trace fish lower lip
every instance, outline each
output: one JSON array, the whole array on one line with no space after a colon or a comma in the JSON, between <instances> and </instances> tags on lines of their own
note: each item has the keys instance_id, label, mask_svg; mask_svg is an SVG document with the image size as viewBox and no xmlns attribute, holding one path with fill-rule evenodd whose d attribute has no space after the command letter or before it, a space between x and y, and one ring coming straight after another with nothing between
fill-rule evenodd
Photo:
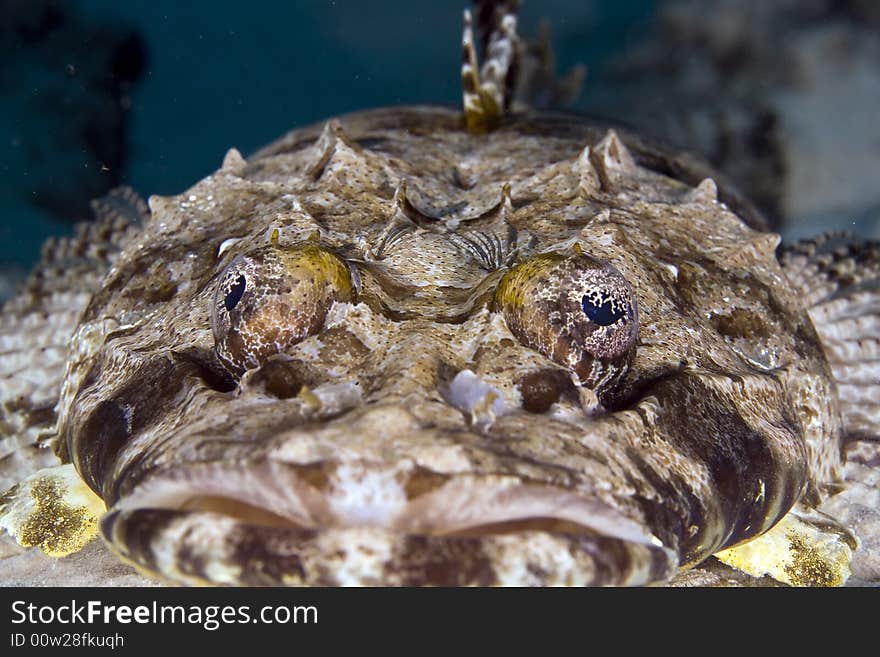
<instances>
[{"instance_id":1,"label":"fish lower lip","mask_svg":"<svg viewBox=\"0 0 880 657\"><path fill-rule=\"evenodd\" d=\"M185 584L224 584L255 586L350 586L575 585L638 585L670 576L678 564L674 551L603 536L550 533L539 529L509 528L510 532L460 536L431 536L404 534L379 527L333 527L314 529L252 525L219 513L145 508L126 511L112 510L101 520L101 532L116 555L173 581Z\"/></svg>"}]
</instances>

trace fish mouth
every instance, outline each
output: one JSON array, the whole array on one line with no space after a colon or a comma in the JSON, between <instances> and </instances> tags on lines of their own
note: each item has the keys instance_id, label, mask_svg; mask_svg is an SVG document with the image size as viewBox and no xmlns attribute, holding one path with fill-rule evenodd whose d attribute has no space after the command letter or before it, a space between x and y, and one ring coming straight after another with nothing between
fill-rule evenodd
<instances>
[{"instance_id":1,"label":"fish mouth","mask_svg":"<svg viewBox=\"0 0 880 657\"><path fill-rule=\"evenodd\" d=\"M687 372L662 380L628 407L586 417L580 408L543 414L515 410L496 414L488 424L468 423L461 408L445 399L413 396L380 404L362 403L320 407L333 415L306 417L299 402L272 401L256 395L238 397L237 422L231 427L224 416L191 414L194 419L177 431L145 433L129 440L114 457L93 466L109 508L100 531L114 552L137 567L174 583L246 585L637 585L666 580L683 564L695 564L718 550L769 529L795 502L806 481L806 447L782 411L753 425L743 415L728 381ZM682 404L681 398L709 400L698 406Z\"/></svg>"},{"instance_id":2,"label":"fish mouth","mask_svg":"<svg viewBox=\"0 0 880 657\"><path fill-rule=\"evenodd\" d=\"M120 557L167 579L184 584L287 585L638 585L670 576L677 565L676 555L636 522L590 494L502 475L446 475L408 464L383 467L375 462L323 462L304 465L265 460L259 462L197 464L160 472L145 479L110 510L101 523L103 537Z\"/></svg>"}]
</instances>

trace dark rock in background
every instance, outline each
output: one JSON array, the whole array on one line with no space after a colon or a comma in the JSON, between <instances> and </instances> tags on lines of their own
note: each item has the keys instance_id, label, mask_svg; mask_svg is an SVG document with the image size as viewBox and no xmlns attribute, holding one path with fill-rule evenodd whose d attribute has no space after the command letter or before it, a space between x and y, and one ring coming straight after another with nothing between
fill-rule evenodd
<instances>
[{"instance_id":1,"label":"dark rock in background","mask_svg":"<svg viewBox=\"0 0 880 657\"><path fill-rule=\"evenodd\" d=\"M790 239L830 229L845 229L868 236L880 237L880 192L875 171L880 157L880 124L877 120L880 93L880 5L870 0L664 0L658 4L656 22L644 42L620 53L615 62L600 73L591 96L584 99L584 108L599 114L623 118L634 127L700 153L733 178L767 213L772 223Z\"/></svg>"},{"instance_id":2,"label":"dark rock in background","mask_svg":"<svg viewBox=\"0 0 880 657\"><path fill-rule=\"evenodd\" d=\"M0 13L4 18L0 28L0 78L4 92L3 104L12 116L16 128L13 146L27 175L18 193L63 220L74 221L89 216L89 201L119 184L126 160L128 111L131 105L130 90L143 72L146 61L145 45L138 33L128 26L85 22L75 13L76 5L58 0L2 0ZM40 123L29 122L31 116L41 116Z\"/></svg>"},{"instance_id":3,"label":"dark rock in background","mask_svg":"<svg viewBox=\"0 0 880 657\"><path fill-rule=\"evenodd\" d=\"M89 201L121 183L128 153L128 128L132 89L142 75L148 54L140 34L133 27L111 21L96 21L80 14L77 3L60 0L0 0L0 116L6 128L0 143L3 173L0 177L0 196L6 205L31 205L43 214L6 213L6 221L23 217L35 222L51 218L65 223L90 218ZM28 226L16 226L17 231Z\"/></svg>"}]
</instances>

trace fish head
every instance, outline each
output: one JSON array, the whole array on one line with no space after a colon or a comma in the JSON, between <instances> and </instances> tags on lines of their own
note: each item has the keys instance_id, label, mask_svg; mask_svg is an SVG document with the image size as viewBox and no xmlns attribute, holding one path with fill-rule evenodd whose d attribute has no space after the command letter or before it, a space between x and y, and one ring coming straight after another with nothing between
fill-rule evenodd
<instances>
[{"instance_id":1,"label":"fish head","mask_svg":"<svg viewBox=\"0 0 880 657\"><path fill-rule=\"evenodd\" d=\"M181 196L150 198L151 218L114 264L81 320L59 407L59 448L108 506L101 533L114 551L143 569L174 581L250 584L635 584L663 580L678 569L767 530L816 484L817 463L833 464L836 426L828 373L815 332L775 260L776 237L752 228L719 199L712 180L694 186L641 164L617 133L580 120L535 116L511 120L487 137L464 131L459 114L435 107L356 114L325 126L298 130L246 161L234 157Z\"/></svg>"}]
</instances>

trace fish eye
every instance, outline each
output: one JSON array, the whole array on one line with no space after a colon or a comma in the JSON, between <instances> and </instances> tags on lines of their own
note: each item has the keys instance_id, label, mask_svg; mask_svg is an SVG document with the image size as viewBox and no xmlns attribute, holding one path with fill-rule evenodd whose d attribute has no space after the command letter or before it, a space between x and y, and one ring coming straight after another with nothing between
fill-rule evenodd
<instances>
[{"instance_id":1,"label":"fish eye","mask_svg":"<svg viewBox=\"0 0 880 657\"><path fill-rule=\"evenodd\" d=\"M333 253L312 243L287 247L269 246L236 256L219 277L212 302L212 326L217 356L232 373L239 375L248 369L258 367L268 359L321 330L330 308L336 301L353 301L354 289L348 265Z\"/></svg>"},{"instance_id":2,"label":"fish eye","mask_svg":"<svg viewBox=\"0 0 880 657\"><path fill-rule=\"evenodd\" d=\"M638 333L638 316L635 296L628 280L612 265L582 253L569 257L555 252L535 256L519 264L504 274L496 290L493 303L495 310L501 312L509 329L524 344L574 372L582 385L595 389L598 393L606 390L624 374L635 352Z\"/></svg>"}]
</instances>

